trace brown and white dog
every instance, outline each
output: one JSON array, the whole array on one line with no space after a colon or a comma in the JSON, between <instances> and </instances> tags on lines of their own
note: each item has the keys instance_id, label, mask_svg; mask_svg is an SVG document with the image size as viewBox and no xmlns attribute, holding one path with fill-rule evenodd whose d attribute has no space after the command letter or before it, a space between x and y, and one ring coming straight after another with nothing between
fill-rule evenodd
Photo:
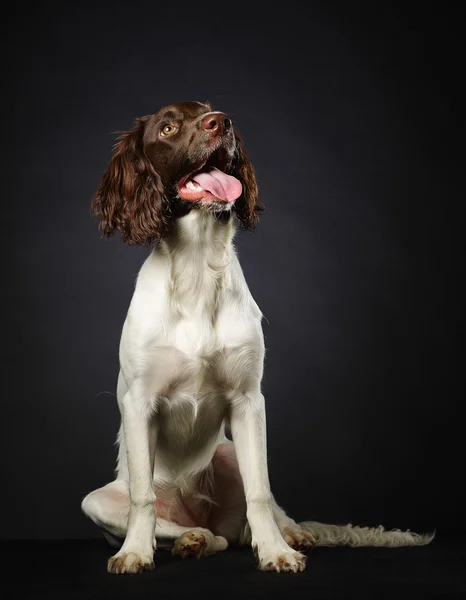
<instances>
[{"instance_id":1,"label":"brown and white dog","mask_svg":"<svg viewBox=\"0 0 466 600\"><path fill-rule=\"evenodd\" d=\"M297 524L278 506L270 490L267 465L265 403L261 390L264 350L260 311L250 293L232 243L237 221L248 230L256 225L260 211L257 201L258 189L252 165L229 117L206 104L189 102L166 106L154 114L137 120L133 129L122 135L92 203L95 214L100 215L102 232L109 237L118 230L127 244L155 245L140 271L121 337L117 396L121 419L116 480L86 495L81 507L119 551L109 560L108 570L113 573L132 573L153 569L156 544L170 540L176 555L201 557L227 548L228 544L251 543L261 570L299 572L306 567L305 551L315 545L421 545L429 542L433 536L397 531L321 524L313 522ZM231 429L233 443L225 436L225 426Z\"/></svg>"}]
</instances>

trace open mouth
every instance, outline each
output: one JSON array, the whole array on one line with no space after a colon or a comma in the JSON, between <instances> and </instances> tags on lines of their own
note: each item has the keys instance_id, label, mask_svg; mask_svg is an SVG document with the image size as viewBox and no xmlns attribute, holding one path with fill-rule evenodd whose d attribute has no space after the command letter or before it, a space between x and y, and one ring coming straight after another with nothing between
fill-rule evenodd
<instances>
[{"instance_id":1,"label":"open mouth","mask_svg":"<svg viewBox=\"0 0 466 600\"><path fill-rule=\"evenodd\" d=\"M182 199L190 201L219 201L227 204L232 203L242 194L242 185L240 181L233 176L226 174L227 160L227 154L224 148L221 147L215 151L202 163L193 171L179 181L177 187L178 194Z\"/></svg>"}]
</instances>

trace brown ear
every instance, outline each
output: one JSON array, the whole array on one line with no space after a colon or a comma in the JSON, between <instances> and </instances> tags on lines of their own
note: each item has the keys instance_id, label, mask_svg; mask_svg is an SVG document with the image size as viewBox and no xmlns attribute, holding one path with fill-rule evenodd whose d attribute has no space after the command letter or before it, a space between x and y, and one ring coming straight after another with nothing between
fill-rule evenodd
<instances>
[{"instance_id":1,"label":"brown ear","mask_svg":"<svg viewBox=\"0 0 466 600\"><path fill-rule=\"evenodd\" d=\"M160 178L144 152L143 139L145 119L136 119L133 129L120 135L119 140L115 146L113 156L94 197L91 206L93 214L100 217L100 228L105 236L111 237L117 230L121 232L123 241L131 245L148 245L164 236L169 226L168 204Z\"/></svg>"},{"instance_id":2,"label":"brown ear","mask_svg":"<svg viewBox=\"0 0 466 600\"><path fill-rule=\"evenodd\" d=\"M246 229L254 229L259 220L259 216L263 209L258 203L258 186L256 181L254 168L246 153L242 140L238 132L235 131L236 147L236 154L232 170L237 178L241 181L243 188L243 192L241 196L235 203L235 211L242 227Z\"/></svg>"}]
</instances>

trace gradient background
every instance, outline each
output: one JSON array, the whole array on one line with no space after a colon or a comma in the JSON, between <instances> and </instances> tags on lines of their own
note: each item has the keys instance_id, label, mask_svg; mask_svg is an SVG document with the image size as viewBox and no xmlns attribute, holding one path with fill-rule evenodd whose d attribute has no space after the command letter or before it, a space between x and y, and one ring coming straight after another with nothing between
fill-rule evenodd
<instances>
[{"instance_id":1,"label":"gradient background","mask_svg":"<svg viewBox=\"0 0 466 600\"><path fill-rule=\"evenodd\" d=\"M444 6L441 13L388 3L288 2L261 10L252 3L212 5L133 2L62 4L10 7L7 45L3 54L9 70L4 116L3 251L3 322L2 485L2 536L24 538L101 536L79 511L82 496L112 479L119 416L115 398L119 336L138 270L149 251L125 246L119 239L103 242L89 211L89 203L110 157L114 131L130 128L134 118L153 112L166 103L187 100L209 101L232 117L255 164L265 213L256 233L238 233L237 245L248 283L266 318L264 328L268 350L264 383L268 412L270 475L275 496L293 517L448 532L464 530L464 426L458 411L464 400L463 273L463 223L459 212L464 199L464 107L459 95L462 73L459 19Z\"/></svg>"}]
</instances>

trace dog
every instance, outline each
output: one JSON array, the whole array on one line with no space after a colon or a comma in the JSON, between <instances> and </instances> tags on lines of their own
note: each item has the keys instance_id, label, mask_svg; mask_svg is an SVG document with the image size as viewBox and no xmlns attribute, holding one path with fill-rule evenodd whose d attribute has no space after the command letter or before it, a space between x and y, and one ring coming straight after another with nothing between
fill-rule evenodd
<instances>
[{"instance_id":1,"label":"dog","mask_svg":"<svg viewBox=\"0 0 466 600\"><path fill-rule=\"evenodd\" d=\"M420 545L429 543L434 536L375 528L328 525L314 522L296 523L276 502L270 490L267 464L265 400L261 390L265 344L261 324L262 315L247 286L233 243L236 228L254 229L261 213L254 168L230 117L205 103L187 102L168 105L153 114L137 119L132 129L122 134L91 204L104 236L111 237L117 230L127 244L154 246L140 270L121 336L117 400L121 416L116 480L88 494L81 503L83 512L99 526L109 543L119 551L108 561L108 572L119 574L153 570L156 545L171 544L173 555L198 558L226 549L229 544L251 544L261 571L299 572L306 568L306 552L315 545L386 546Z\"/></svg>"}]
</instances>

